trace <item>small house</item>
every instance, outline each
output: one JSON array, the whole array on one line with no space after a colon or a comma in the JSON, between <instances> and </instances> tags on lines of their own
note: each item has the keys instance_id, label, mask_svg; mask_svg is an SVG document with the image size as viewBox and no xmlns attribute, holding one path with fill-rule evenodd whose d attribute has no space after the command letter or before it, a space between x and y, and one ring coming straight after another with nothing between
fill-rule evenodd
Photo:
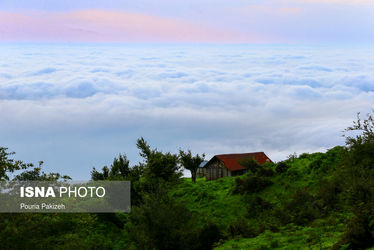
<instances>
[{"instance_id":1,"label":"small house","mask_svg":"<svg viewBox=\"0 0 374 250\"><path fill-rule=\"evenodd\" d=\"M241 175L249 171L239 163L245 160L253 158L257 163L261 165L267 162L272 162L268 156L263 152L255 152L253 153L231 154L226 154L216 155L209 160L205 165L198 170L198 175L200 176L203 174L206 178L206 180L213 180L224 177L229 176L234 176Z\"/></svg>"},{"instance_id":2,"label":"small house","mask_svg":"<svg viewBox=\"0 0 374 250\"><path fill-rule=\"evenodd\" d=\"M203 161L200 165L198 169L196 174L197 178L205 177L206 175L206 168L203 167L209 162L207 161Z\"/></svg>"}]
</instances>

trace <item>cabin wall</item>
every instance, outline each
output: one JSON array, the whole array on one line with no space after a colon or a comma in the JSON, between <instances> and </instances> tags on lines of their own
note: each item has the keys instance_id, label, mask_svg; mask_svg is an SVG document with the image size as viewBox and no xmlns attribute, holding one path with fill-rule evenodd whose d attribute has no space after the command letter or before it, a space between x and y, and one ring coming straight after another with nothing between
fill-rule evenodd
<instances>
[{"instance_id":1,"label":"cabin wall","mask_svg":"<svg viewBox=\"0 0 374 250\"><path fill-rule=\"evenodd\" d=\"M228 176L231 176L231 172L227 170L227 169L222 162L218 161L213 161L215 162L211 162L209 165L205 166L206 172L206 176L205 174L206 180L216 180L216 179Z\"/></svg>"},{"instance_id":2,"label":"cabin wall","mask_svg":"<svg viewBox=\"0 0 374 250\"><path fill-rule=\"evenodd\" d=\"M196 173L197 178L204 177L206 176L207 171L205 167L199 167L197 171L197 175Z\"/></svg>"}]
</instances>

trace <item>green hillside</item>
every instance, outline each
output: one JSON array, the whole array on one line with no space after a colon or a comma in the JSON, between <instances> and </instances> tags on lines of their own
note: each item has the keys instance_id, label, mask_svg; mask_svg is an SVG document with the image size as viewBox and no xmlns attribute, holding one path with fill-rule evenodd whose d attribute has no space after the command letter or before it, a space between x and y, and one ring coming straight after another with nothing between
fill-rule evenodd
<instances>
[{"instance_id":1,"label":"green hillside","mask_svg":"<svg viewBox=\"0 0 374 250\"><path fill-rule=\"evenodd\" d=\"M216 244L218 249L236 249L256 248L260 249L279 248L301 248L305 247L320 248L330 248L337 243L344 232L346 219L351 215L347 212L337 209L330 209L326 207L319 208L313 208L313 202L319 202L322 207L328 198L322 195L333 195L328 193L332 187L333 174L339 165L339 160L344 148L336 147L324 153L303 154L298 157L292 156L283 163L287 165L287 170L282 173L277 173L277 164L268 164L268 168L273 170L273 176L261 177L273 183L258 191L252 192L236 193L235 189L238 185L236 179L246 180L257 176L256 174L250 173L240 177L227 177L212 181L207 181L203 178L199 178L196 183L192 183L189 179L185 179L172 193L179 201L184 202L189 209L197 213L206 220L214 222L223 233L223 238ZM307 198L319 200L310 202ZM290 211L297 208L299 211Z\"/></svg>"},{"instance_id":2,"label":"green hillside","mask_svg":"<svg viewBox=\"0 0 374 250\"><path fill-rule=\"evenodd\" d=\"M119 155L110 167L104 166L100 171L94 168L91 172L91 180L131 180L131 197L132 207L130 213L86 214L0 214L0 249L171 249L337 249L369 249L374 247L374 119L369 115L367 120L359 120L346 131L356 133L354 137L346 136L346 145L334 147L324 153L292 155L280 162L260 165L253 159L240 163L249 170L245 175L234 177L225 177L211 182L199 177L195 182L189 178L182 178L182 167L194 171L203 159L199 155L193 156L190 151L177 154L165 153L151 148L142 137L136 142L144 161L130 168L126 155ZM54 181L68 177L55 173L47 174L41 171L41 163L38 167L14 160L6 148L0 148L0 180L9 180L10 173L17 171L24 171L13 178L17 180L45 180Z\"/></svg>"}]
</instances>

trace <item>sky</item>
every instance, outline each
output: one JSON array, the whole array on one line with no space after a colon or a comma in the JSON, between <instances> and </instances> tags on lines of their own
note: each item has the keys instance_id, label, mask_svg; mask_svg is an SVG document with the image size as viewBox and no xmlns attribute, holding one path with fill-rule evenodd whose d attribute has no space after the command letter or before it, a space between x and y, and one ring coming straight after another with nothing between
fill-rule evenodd
<instances>
[{"instance_id":1,"label":"sky","mask_svg":"<svg viewBox=\"0 0 374 250\"><path fill-rule=\"evenodd\" d=\"M119 153L126 153L132 165L141 161L136 144L137 138L144 137L150 145L165 152L191 149L193 153L205 153L207 160L215 154L263 151L274 161L279 161L294 153L325 151L335 145L344 145L342 130L351 125L358 111L364 114L374 107L374 1L368 0L239 0L235 1L211 0L172 1L168 0L104 1L0 0L0 144L17 153L15 157L34 164L43 159L45 170L69 175L76 180L87 180L92 167L100 168L110 164Z\"/></svg>"},{"instance_id":2,"label":"sky","mask_svg":"<svg viewBox=\"0 0 374 250\"><path fill-rule=\"evenodd\" d=\"M369 48L338 48L322 46L268 45L165 45L51 44L2 44L0 48L0 144L17 153L15 158L35 163L42 159L45 163L45 170L68 174L76 180L87 180L92 167L100 168L111 163L114 157L125 152L133 165L142 160L136 147L136 140L141 137L145 138L151 146L165 152L191 149L193 153L205 153L208 159L216 154L263 151L274 161L285 160L291 153L318 152L339 145L344 145L343 130L352 124L357 112L367 113L374 105L374 51Z\"/></svg>"},{"instance_id":3,"label":"sky","mask_svg":"<svg viewBox=\"0 0 374 250\"><path fill-rule=\"evenodd\" d=\"M370 0L240 0L231 1L223 0L192 0L188 1L172 0L147 0L129 1L109 0L105 1L93 0L68 0L64 1L46 0L1 0L0 5L0 41L12 42L16 41L57 42L89 42L172 43L176 42L211 43L265 43L318 44L322 43L357 44L372 44L374 37L374 1Z\"/></svg>"}]
</instances>

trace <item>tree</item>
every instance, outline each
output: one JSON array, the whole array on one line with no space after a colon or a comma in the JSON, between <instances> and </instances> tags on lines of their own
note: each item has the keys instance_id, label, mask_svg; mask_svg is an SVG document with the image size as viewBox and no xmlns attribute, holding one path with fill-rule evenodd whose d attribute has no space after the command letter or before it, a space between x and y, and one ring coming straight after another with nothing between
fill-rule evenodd
<instances>
[{"instance_id":1,"label":"tree","mask_svg":"<svg viewBox=\"0 0 374 250\"><path fill-rule=\"evenodd\" d=\"M201 164L204 160L205 154L204 154L201 156L198 154L194 156L192 156L192 154L190 150L189 150L186 152L185 152L181 150L179 151L180 161L183 167L191 172L192 182L196 183L196 177L197 171Z\"/></svg>"},{"instance_id":2,"label":"tree","mask_svg":"<svg viewBox=\"0 0 374 250\"><path fill-rule=\"evenodd\" d=\"M39 161L39 166L34 168L33 170L28 170L21 173L17 175L13 178L13 180L20 181L59 181L60 179L67 180L71 180L71 177L66 175L62 175L59 173L46 173L43 171L41 171L42 165L43 165L43 161Z\"/></svg>"},{"instance_id":3,"label":"tree","mask_svg":"<svg viewBox=\"0 0 374 250\"><path fill-rule=\"evenodd\" d=\"M8 148L4 147L0 147L0 181L9 180L9 178L8 174L18 170L21 170L34 167L32 163L23 163L22 161L9 158L10 156L15 154L15 152L7 152Z\"/></svg>"},{"instance_id":4,"label":"tree","mask_svg":"<svg viewBox=\"0 0 374 250\"><path fill-rule=\"evenodd\" d=\"M243 159L239 161L239 164L245 168L249 170L253 173L254 173L258 172L261 167L256 160L252 157L251 157L247 159Z\"/></svg>"},{"instance_id":5,"label":"tree","mask_svg":"<svg viewBox=\"0 0 374 250\"><path fill-rule=\"evenodd\" d=\"M102 169L102 172L100 172L94 167L92 171L91 172L91 179L95 181L104 180L108 179L109 175L109 168L106 166L105 165Z\"/></svg>"},{"instance_id":6,"label":"tree","mask_svg":"<svg viewBox=\"0 0 374 250\"><path fill-rule=\"evenodd\" d=\"M346 139L346 144L342 167L338 170L338 177L342 182L345 198L351 206L353 217L349 220L347 229L341 240L335 247L347 244L350 249L365 249L374 246L374 219L373 215L374 209L374 121L373 115L369 113L366 119L362 120L358 112L357 121L353 121L353 125L344 130L344 136ZM348 135L353 133L353 135Z\"/></svg>"},{"instance_id":7,"label":"tree","mask_svg":"<svg viewBox=\"0 0 374 250\"><path fill-rule=\"evenodd\" d=\"M118 158L115 157L110 167L105 166L102 168L102 172L100 172L94 168L91 172L91 179L94 180L108 180L106 179L115 180L124 180L128 178L131 174L132 170L129 166L129 161L127 158L126 154L119 154Z\"/></svg>"},{"instance_id":8,"label":"tree","mask_svg":"<svg viewBox=\"0 0 374 250\"><path fill-rule=\"evenodd\" d=\"M357 116L357 121L353 122L353 126L349 127L345 130L346 144L345 156L343 162L342 173L344 177L346 187L350 187L349 191L352 203L353 204L359 204L359 202L367 203L374 195L374 122L372 114L367 114L367 119L361 120L359 112ZM355 136L346 135L353 132Z\"/></svg>"},{"instance_id":9,"label":"tree","mask_svg":"<svg viewBox=\"0 0 374 250\"><path fill-rule=\"evenodd\" d=\"M155 149L151 149L147 142L143 138L137 139L137 146L140 150L140 156L144 157L143 170L143 175L147 180L148 183L153 183L157 184L160 179L167 182L173 182L179 179L182 175L181 169L177 162L179 162L178 155L169 153L171 152L163 153Z\"/></svg>"},{"instance_id":10,"label":"tree","mask_svg":"<svg viewBox=\"0 0 374 250\"><path fill-rule=\"evenodd\" d=\"M137 249L192 249L198 244L197 240L198 232L196 226L196 217L186 206L179 202L174 197L169 194L169 188L166 182L161 181L158 189L153 192L144 196L143 203L138 207L134 207L129 217L129 222L126 226L129 237L135 245Z\"/></svg>"},{"instance_id":11,"label":"tree","mask_svg":"<svg viewBox=\"0 0 374 250\"><path fill-rule=\"evenodd\" d=\"M113 163L112 163L109 175L111 177L120 177L125 178L129 176L130 174L129 161L127 158L126 154L121 155L120 153L118 157L119 158L114 158Z\"/></svg>"}]
</instances>

